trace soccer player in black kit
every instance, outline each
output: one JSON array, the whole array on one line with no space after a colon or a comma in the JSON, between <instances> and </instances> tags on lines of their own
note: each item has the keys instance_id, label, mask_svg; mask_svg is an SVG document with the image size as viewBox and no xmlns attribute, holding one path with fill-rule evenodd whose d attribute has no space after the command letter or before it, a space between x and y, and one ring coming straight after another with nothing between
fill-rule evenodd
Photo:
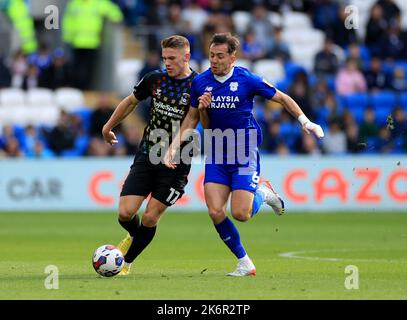
<instances>
[{"instance_id":1,"label":"soccer player in black kit","mask_svg":"<svg viewBox=\"0 0 407 320\"><path fill-rule=\"evenodd\" d=\"M116 136L112 130L135 109L139 101L151 97L150 113L151 118L145 128L139 151L135 156L132 166L122 188L119 203L119 224L129 232L117 247L123 252L125 259L125 265L119 275L126 275L130 273L130 267L135 258L145 249L154 237L159 219L166 209L177 201L182 195L187 182L187 177L190 170L190 164L183 163L174 170L168 169L163 163L153 164L148 156L158 141L150 138L155 129L164 129L171 140L173 121L182 122L188 111L190 104L189 95L191 83L197 73L189 67L190 53L190 46L188 40L181 36L175 35L161 41L163 63L165 64L165 70L157 70L149 73L134 87L134 91L120 102L111 117L104 126L102 132L105 141L112 145L118 142ZM137 213L143 202L151 192L151 197L142 216L141 221ZM171 141L160 141L167 146Z\"/></svg>"}]
</instances>

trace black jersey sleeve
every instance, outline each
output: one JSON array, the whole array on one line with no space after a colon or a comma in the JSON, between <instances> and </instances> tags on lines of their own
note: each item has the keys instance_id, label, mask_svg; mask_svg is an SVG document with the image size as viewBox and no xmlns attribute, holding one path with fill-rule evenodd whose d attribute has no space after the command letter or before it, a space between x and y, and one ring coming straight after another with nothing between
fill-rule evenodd
<instances>
[{"instance_id":1,"label":"black jersey sleeve","mask_svg":"<svg viewBox=\"0 0 407 320\"><path fill-rule=\"evenodd\" d=\"M151 90L152 86L151 86L153 75L155 72L154 71L145 75L134 87L133 93L137 100L141 101L147 98L152 95Z\"/></svg>"}]
</instances>

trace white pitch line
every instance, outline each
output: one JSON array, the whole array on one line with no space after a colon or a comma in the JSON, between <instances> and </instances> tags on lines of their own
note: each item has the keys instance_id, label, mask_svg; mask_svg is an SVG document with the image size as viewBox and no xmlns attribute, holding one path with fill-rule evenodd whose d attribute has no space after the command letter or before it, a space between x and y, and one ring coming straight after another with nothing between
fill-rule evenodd
<instances>
[{"instance_id":1,"label":"white pitch line","mask_svg":"<svg viewBox=\"0 0 407 320\"><path fill-rule=\"evenodd\" d=\"M351 258L330 258L310 256L304 256L302 255L311 253L332 252L342 252L359 251L357 250L340 249L342 250L312 250L296 251L281 253L278 255L281 257L293 259L313 260L324 261L332 261L336 262L343 261L355 261L364 262L397 263L407 263L407 260L398 260L376 259L361 259L355 258L357 259Z\"/></svg>"}]
</instances>

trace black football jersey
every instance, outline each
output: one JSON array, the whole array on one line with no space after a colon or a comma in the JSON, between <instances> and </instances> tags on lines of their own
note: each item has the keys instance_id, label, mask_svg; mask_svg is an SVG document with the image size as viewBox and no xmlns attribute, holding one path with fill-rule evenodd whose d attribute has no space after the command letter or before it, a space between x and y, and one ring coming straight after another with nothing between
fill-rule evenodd
<instances>
[{"instance_id":1,"label":"black football jersey","mask_svg":"<svg viewBox=\"0 0 407 320\"><path fill-rule=\"evenodd\" d=\"M140 146L142 153L148 153L151 147L157 143L164 147L168 147L171 142L173 130L172 125L175 120L180 125L188 112L190 105L190 89L193 78L198 74L193 70L191 75L182 79L177 79L171 78L165 70L156 70L145 75L135 87L133 93L136 98L140 101L145 99L151 96L150 113L151 116L144 130L143 137ZM164 129L168 134L169 139L165 140L159 139L151 139L150 134L157 129Z\"/></svg>"}]
</instances>

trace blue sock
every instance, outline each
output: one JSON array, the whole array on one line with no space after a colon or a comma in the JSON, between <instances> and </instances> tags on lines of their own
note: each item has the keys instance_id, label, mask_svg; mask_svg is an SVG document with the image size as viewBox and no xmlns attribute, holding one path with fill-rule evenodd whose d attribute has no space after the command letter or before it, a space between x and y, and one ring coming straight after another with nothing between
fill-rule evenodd
<instances>
[{"instance_id":1,"label":"blue sock","mask_svg":"<svg viewBox=\"0 0 407 320\"><path fill-rule=\"evenodd\" d=\"M260 208L264 201L264 194L257 189L254 195L254 197L252 207L252 217L257 214Z\"/></svg>"},{"instance_id":2,"label":"blue sock","mask_svg":"<svg viewBox=\"0 0 407 320\"><path fill-rule=\"evenodd\" d=\"M247 254L240 240L240 236L238 230L230 219L227 216L226 219L220 223L214 226L215 227L221 238L224 242L238 259L242 258Z\"/></svg>"}]
</instances>

